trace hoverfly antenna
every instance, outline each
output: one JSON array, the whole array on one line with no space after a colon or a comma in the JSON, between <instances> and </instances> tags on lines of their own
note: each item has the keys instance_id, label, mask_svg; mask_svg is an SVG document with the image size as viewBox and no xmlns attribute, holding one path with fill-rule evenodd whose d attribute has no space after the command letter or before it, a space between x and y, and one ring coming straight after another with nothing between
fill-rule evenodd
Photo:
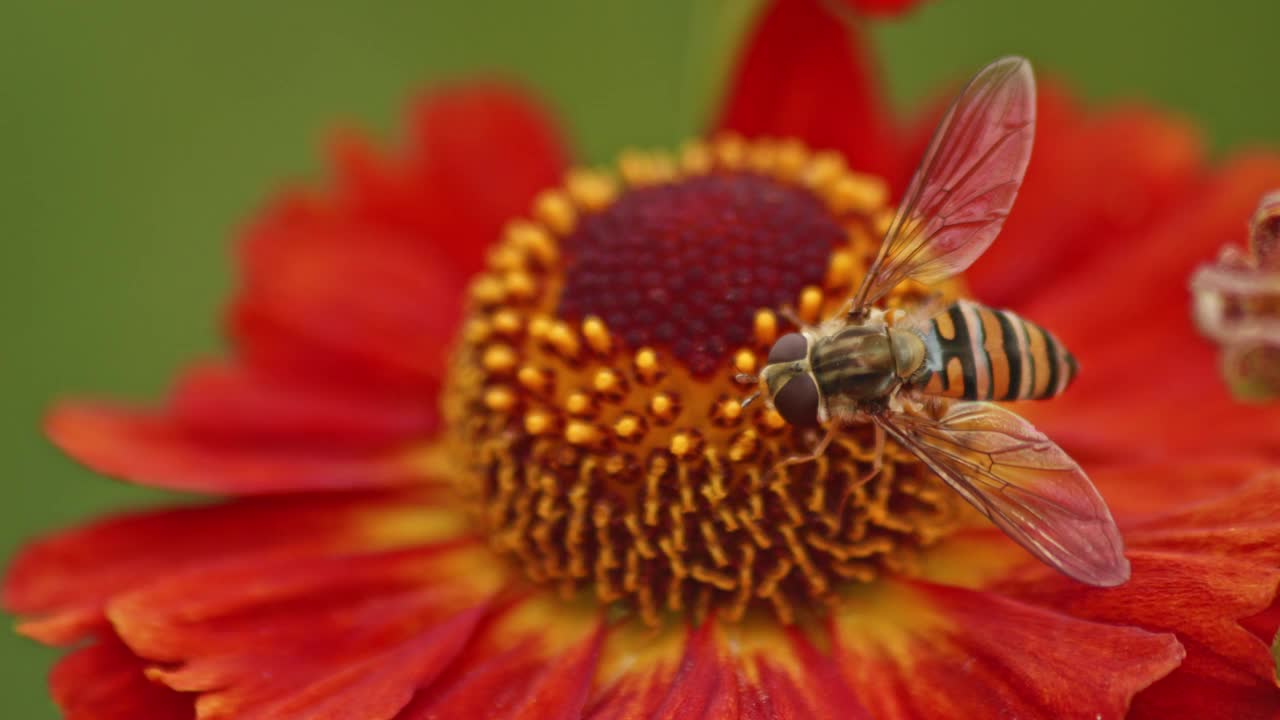
<instances>
[{"instance_id":1,"label":"hoverfly antenna","mask_svg":"<svg viewBox=\"0 0 1280 720\"><path fill-rule=\"evenodd\" d=\"M755 384L759 382L758 376L746 373L738 373L734 378L736 382L744 384Z\"/></svg>"},{"instance_id":2,"label":"hoverfly antenna","mask_svg":"<svg viewBox=\"0 0 1280 720\"><path fill-rule=\"evenodd\" d=\"M758 391L752 394L743 400L740 407L743 409L745 409L755 400L762 394Z\"/></svg>"}]
</instances>

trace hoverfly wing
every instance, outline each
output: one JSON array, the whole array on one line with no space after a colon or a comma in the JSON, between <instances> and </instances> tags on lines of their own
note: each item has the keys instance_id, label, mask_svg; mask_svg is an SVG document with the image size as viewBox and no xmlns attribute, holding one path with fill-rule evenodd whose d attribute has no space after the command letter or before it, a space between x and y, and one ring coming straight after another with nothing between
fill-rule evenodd
<instances>
[{"instance_id":1,"label":"hoverfly wing","mask_svg":"<svg viewBox=\"0 0 1280 720\"><path fill-rule=\"evenodd\" d=\"M1095 586L1110 587L1124 583L1130 576L1130 565L1123 553L1123 539L1104 501L1082 469L1064 451L1021 417L994 404L975 402L950 403L939 417L905 413L875 419L887 433L920 459L999 528L1036 557L1074 579Z\"/></svg>"},{"instance_id":2,"label":"hoverfly wing","mask_svg":"<svg viewBox=\"0 0 1280 720\"><path fill-rule=\"evenodd\" d=\"M1006 57L992 62L971 79L943 116L885 236L879 252L849 307L857 312L879 299L906 277L930 284L965 270L987 249L1000 231L1024 177L1032 149L1036 112L1035 80L1028 60L1020 57Z\"/></svg>"}]
</instances>

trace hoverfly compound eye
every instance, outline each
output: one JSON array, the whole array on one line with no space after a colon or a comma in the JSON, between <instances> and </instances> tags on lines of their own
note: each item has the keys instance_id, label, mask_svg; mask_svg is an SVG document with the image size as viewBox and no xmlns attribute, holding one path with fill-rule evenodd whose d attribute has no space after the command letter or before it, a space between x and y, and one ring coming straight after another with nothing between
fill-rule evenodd
<instances>
[{"instance_id":1,"label":"hoverfly compound eye","mask_svg":"<svg viewBox=\"0 0 1280 720\"><path fill-rule=\"evenodd\" d=\"M788 333L779 338L772 347L767 358L767 363L771 364L798 361L806 358L808 353L808 339L800 333Z\"/></svg>"},{"instance_id":2,"label":"hoverfly compound eye","mask_svg":"<svg viewBox=\"0 0 1280 720\"><path fill-rule=\"evenodd\" d=\"M810 374L798 374L788 381L773 398L774 407L789 424L796 426L809 426L818 424L819 391L813 378Z\"/></svg>"}]
</instances>

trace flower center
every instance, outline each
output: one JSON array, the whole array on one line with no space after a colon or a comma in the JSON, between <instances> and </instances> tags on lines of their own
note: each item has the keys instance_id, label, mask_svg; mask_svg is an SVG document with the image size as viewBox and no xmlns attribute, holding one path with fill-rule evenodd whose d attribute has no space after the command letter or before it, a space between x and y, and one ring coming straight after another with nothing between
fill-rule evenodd
<instances>
[{"instance_id":1,"label":"flower center","mask_svg":"<svg viewBox=\"0 0 1280 720\"><path fill-rule=\"evenodd\" d=\"M601 602L626 604L652 625L665 609L737 619L756 603L769 605L787 622L798 608L831 599L842 584L871 581L884 571L910 572L920 548L951 532L966 518L960 501L906 452L890 443L880 472L871 474L875 451L871 427L847 427L820 459L779 469L779 460L807 454L818 439L813 430L792 428L762 402L743 410L741 401L754 390L733 376L756 371L786 324L777 311L786 307L811 324L834 312L855 288L891 215L880 180L849 172L836 154L810 153L797 143L746 143L729 136L711 145L691 144L676 158L660 154L628 153L619 162L620 178L598 172L574 172L564 187L537 198L532 219L512 222L490 257L489 269L472 283L469 312L444 394L444 409L461 468L459 486L495 550L516 560L532 580L557 585L567 596L589 586ZM906 286L891 294L889 305L915 304L926 289Z\"/></svg>"}]
</instances>

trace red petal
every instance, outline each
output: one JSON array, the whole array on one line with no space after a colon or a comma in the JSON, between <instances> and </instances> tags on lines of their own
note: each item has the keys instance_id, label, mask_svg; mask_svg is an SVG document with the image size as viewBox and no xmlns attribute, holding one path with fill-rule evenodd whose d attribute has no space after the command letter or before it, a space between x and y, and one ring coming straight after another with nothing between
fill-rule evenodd
<instances>
[{"instance_id":1,"label":"red petal","mask_svg":"<svg viewBox=\"0 0 1280 720\"><path fill-rule=\"evenodd\" d=\"M300 449L266 443L230 443L188 431L171 418L161 415L92 405L69 405L53 409L46 423L46 433L62 450L99 473L143 484L177 490L232 494L255 494L313 490L343 490L394 486L423 481L422 472L415 469L407 457L407 449L366 451L337 447Z\"/></svg>"},{"instance_id":2,"label":"red petal","mask_svg":"<svg viewBox=\"0 0 1280 720\"><path fill-rule=\"evenodd\" d=\"M1138 708L1172 708L1195 692L1213 689L1214 713L1189 717L1263 717L1253 712L1263 700L1272 714L1280 712L1280 693L1275 688L1274 665L1267 643L1240 625L1241 621L1266 611L1273 603L1280 576L1280 477L1272 472L1221 498L1146 521L1124 531L1133 568L1132 579L1123 586L1105 590L1086 587L1031 564L1014 579L999 584L999 590L1088 619L1174 632L1188 652L1184 663L1164 681L1143 692Z\"/></svg>"},{"instance_id":3,"label":"red petal","mask_svg":"<svg viewBox=\"0 0 1280 720\"><path fill-rule=\"evenodd\" d=\"M468 274L480 270L487 249L507 222L529 211L532 199L538 193L562 181L569 155L548 115L529 98L502 84L457 87L440 92L419 103L412 114L414 172L412 179L422 184L424 196L429 196L426 232L446 247L455 267Z\"/></svg>"},{"instance_id":4,"label":"red petal","mask_svg":"<svg viewBox=\"0 0 1280 720\"><path fill-rule=\"evenodd\" d=\"M373 553L312 557L296 552L228 561L169 575L113 600L107 612L124 641L144 658L178 664L174 670L154 670L151 674L175 689L204 693L196 704L204 717L276 718L302 715L339 718L391 718L407 704L420 687L430 684L456 660L486 613L486 600L497 588L491 573L462 575L463 569L492 559L476 557L474 547L454 544Z\"/></svg>"},{"instance_id":5,"label":"red petal","mask_svg":"<svg viewBox=\"0 0 1280 720\"><path fill-rule=\"evenodd\" d=\"M435 685L424 688L414 702L396 720L432 720L445 717L488 718L495 720L576 720L580 718L593 684L604 632L602 623L579 642L558 652L531 637L513 636L491 629L489 638L476 642L469 656L460 660L448 676ZM543 627L538 632L552 632L561 628Z\"/></svg>"},{"instance_id":6,"label":"red petal","mask_svg":"<svg viewBox=\"0 0 1280 720\"><path fill-rule=\"evenodd\" d=\"M925 718L1068 717L1086 707L1090 717L1123 718L1133 695L1176 668L1184 652L1172 635L1087 621L990 593L916 582L893 585L886 583L862 602L842 609L834 629L839 654L858 694L878 718L886 720Z\"/></svg>"},{"instance_id":7,"label":"red petal","mask_svg":"<svg viewBox=\"0 0 1280 720\"><path fill-rule=\"evenodd\" d=\"M118 595L176 572L240 557L291 554L302 556L372 547L392 541L425 542L459 532L457 520L448 521L427 496L371 496L334 495L303 498L277 498L242 500L211 506L124 515L36 542L22 550L7 571L3 585L3 605L10 611L27 617L19 626L19 630L46 643L70 643L105 625L102 613L106 603Z\"/></svg>"},{"instance_id":8,"label":"red petal","mask_svg":"<svg viewBox=\"0 0 1280 720\"><path fill-rule=\"evenodd\" d=\"M328 217L305 222L291 214L273 215L258 224L245 246L243 287L231 318L231 330L248 362L286 377L299 375L365 387L370 386L428 393L437 385L445 364L445 349L460 315L465 275L451 266L444 248L430 245L428 239Z\"/></svg>"},{"instance_id":9,"label":"red petal","mask_svg":"<svg viewBox=\"0 0 1280 720\"><path fill-rule=\"evenodd\" d=\"M605 674L604 683L585 716L593 720L630 720L634 718L694 718L782 720L869 720L872 716L866 711L831 656L821 651L798 630L783 628L771 619L755 618L742 625L711 622L682 634L671 628L658 634L619 630L606 646L606 667L617 664L625 668L615 680Z\"/></svg>"},{"instance_id":10,"label":"red petal","mask_svg":"<svg viewBox=\"0 0 1280 720\"><path fill-rule=\"evenodd\" d=\"M1038 300L1023 310L1051 329L1078 355L1082 369L1079 381L1062 397L1032 410L1036 423L1049 434L1074 433L1083 445L1111 448L1113 456L1158 457L1168 454L1219 453L1245 449L1272 455L1280 444L1280 425L1274 408L1239 404L1230 397L1219 374L1216 349L1196 334L1191 322L1187 283L1194 266L1216 254L1218 246L1239 236L1261 192L1280 185L1280 156L1255 156L1226 166L1140 233L1126 239L1059 283L1046 285ZM1098 308L1098 312L1081 312L1081 308Z\"/></svg>"},{"instance_id":11,"label":"red petal","mask_svg":"<svg viewBox=\"0 0 1280 720\"><path fill-rule=\"evenodd\" d=\"M372 396L346 392L334 387L308 386L264 377L243 369L212 365L193 368L182 377L171 401L174 422L189 434L214 443L270 445L284 451L290 448L307 449L317 454L329 454L334 448L385 449L431 436L439 425L438 408L419 397Z\"/></svg>"},{"instance_id":12,"label":"red petal","mask_svg":"<svg viewBox=\"0 0 1280 720\"><path fill-rule=\"evenodd\" d=\"M536 193L562 180L567 154L547 115L522 93L506 85L491 83L447 89L422 99L411 111L408 146L401 157L384 157L359 135L347 132L334 144L337 184L333 193L282 196L251 229L244 251L246 282L229 320L241 351L253 364L290 377L302 375L364 386L380 384L431 395L442 371L445 349L460 316L461 290L506 222L527 212Z\"/></svg>"},{"instance_id":13,"label":"red petal","mask_svg":"<svg viewBox=\"0 0 1280 720\"><path fill-rule=\"evenodd\" d=\"M896 145L863 38L852 25L839 19L817 0L779 0L765 11L739 60L716 129L734 131L749 136L798 137L813 148L838 150L858 170L890 176L899 168Z\"/></svg>"},{"instance_id":14,"label":"red petal","mask_svg":"<svg viewBox=\"0 0 1280 720\"><path fill-rule=\"evenodd\" d=\"M967 274L977 297L992 304L1026 310L1031 303L1068 292L1078 303L1089 302L1079 272L1095 261L1127 253L1135 239L1186 201L1201 177L1203 157L1197 135L1191 128L1152 111L1136 109L1113 109L1101 114L1082 116L1065 93L1050 82L1040 94L1036 144L1024 184L1000 238ZM1035 315L1038 320L1080 323L1079 313L1072 317Z\"/></svg>"},{"instance_id":15,"label":"red petal","mask_svg":"<svg viewBox=\"0 0 1280 720\"><path fill-rule=\"evenodd\" d=\"M50 680L52 695L66 720L189 720L196 716L192 696L175 692L146 678L144 674L144 664L116 638L108 636L65 656L52 670Z\"/></svg>"}]
</instances>

